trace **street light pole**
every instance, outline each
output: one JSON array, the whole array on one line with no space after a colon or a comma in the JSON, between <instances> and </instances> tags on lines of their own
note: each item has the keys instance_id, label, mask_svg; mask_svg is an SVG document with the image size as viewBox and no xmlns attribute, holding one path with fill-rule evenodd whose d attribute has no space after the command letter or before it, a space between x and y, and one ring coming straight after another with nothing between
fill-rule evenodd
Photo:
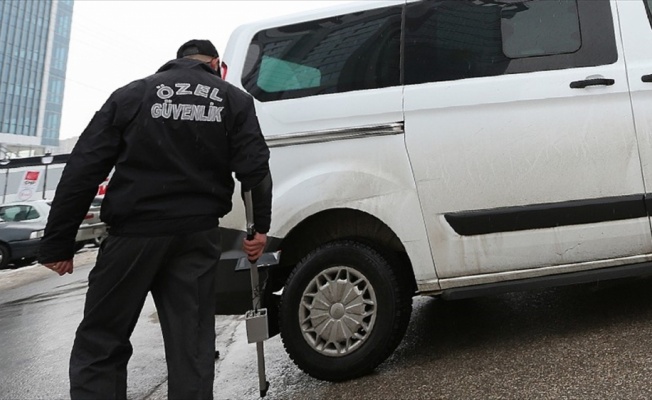
<instances>
[{"instance_id":1,"label":"street light pole","mask_svg":"<svg viewBox=\"0 0 652 400\"><path fill-rule=\"evenodd\" d=\"M53 162L53 157L50 152L46 152L44 156L41 157L41 161L45 166L44 176L43 187L42 199L46 199L47 180L48 166L50 164Z\"/></svg>"}]
</instances>

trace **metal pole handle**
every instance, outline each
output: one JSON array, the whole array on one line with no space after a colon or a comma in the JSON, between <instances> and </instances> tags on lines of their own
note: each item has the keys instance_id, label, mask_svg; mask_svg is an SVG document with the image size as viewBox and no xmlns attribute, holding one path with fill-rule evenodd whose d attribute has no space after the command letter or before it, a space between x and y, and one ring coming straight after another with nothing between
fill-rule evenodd
<instances>
[{"instance_id":1,"label":"metal pole handle","mask_svg":"<svg viewBox=\"0 0 652 400\"><path fill-rule=\"evenodd\" d=\"M264 346L262 341L256 342L257 348L257 359L260 397L265 397L269 387L269 383L266 379L265 363L264 356ZM254 220L253 203L251 191L244 192L244 197L246 220L247 240L252 240L255 235ZM255 261L250 264L252 294L253 308L254 308L253 312L255 315L260 307L260 294L258 270L256 262Z\"/></svg>"},{"instance_id":2,"label":"metal pole handle","mask_svg":"<svg viewBox=\"0 0 652 400\"><path fill-rule=\"evenodd\" d=\"M254 220L253 203L251 190L244 193L245 212L246 222L247 240L253 240L255 233L254 224Z\"/></svg>"},{"instance_id":3,"label":"metal pole handle","mask_svg":"<svg viewBox=\"0 0 652 400\"><path fill-rule=\"evenodd\" d=\"M253 217L253 204L251 190L244 193L246 221L247 240L252 240L255 235L255 231ZM252 298L254 311L256 311L260 308L259 277L256 263L253 261L250 266L251 278Z\"/></svg>"}]
</instances>

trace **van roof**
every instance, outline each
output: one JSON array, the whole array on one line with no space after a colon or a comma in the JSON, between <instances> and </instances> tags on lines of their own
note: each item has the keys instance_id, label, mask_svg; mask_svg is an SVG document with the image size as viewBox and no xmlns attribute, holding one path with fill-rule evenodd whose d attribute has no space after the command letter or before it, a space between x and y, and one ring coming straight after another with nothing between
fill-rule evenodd
<instances>
[{"instance_id":1,"label":"van roof","mask_svg":"<svg viewBox=\"0 0 652 400\"><path fill-rule=\"evenodd\" d=\"M255 26L263 29L270 26L281 26L334 16L351 12L384 7L406 3L406 0L360 0L356 1L348 0L338 4L300 12L290 13L286 15L278 16L242 24L242 26Z\"/></svg>"}]
</instances>

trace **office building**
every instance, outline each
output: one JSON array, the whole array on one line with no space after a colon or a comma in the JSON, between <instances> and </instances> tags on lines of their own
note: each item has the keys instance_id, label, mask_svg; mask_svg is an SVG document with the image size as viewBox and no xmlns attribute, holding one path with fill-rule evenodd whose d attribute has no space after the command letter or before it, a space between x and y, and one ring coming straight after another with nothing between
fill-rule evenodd
<instances>
[{"instance_id":1,"label":"office building","mask_svg":"<svg viewBox=\"0 0 652 400\"><path fill-rule=\"evenodd\" d=\"M0 158L43 154L46 149L55 148L59 146L59 136L73 9L73 0L0 0Z\"/></svg>"}]
</instances>

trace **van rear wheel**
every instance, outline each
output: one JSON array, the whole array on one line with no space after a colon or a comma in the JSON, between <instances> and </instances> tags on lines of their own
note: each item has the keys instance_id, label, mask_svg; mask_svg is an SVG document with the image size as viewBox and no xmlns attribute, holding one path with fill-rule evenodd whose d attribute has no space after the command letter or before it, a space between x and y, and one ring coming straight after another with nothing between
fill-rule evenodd
<instances>
[{"instance_id":1,"label":"van rear wheel","mask_svg":"<svg viewBox=\"0 0 652 400\"><path fill-rule=\"evenodd\" d=\"M402 293L394 271L386 259L370 247L353 241L339 241L324 245L306 256L295 268L289 277L283 292L280 307L280 330L285 349L298 367L315 378L330 381L343 381L367 374L388 358L401 341L408 324L411 311L411 295Z\"/></svg>"}]
</instances>

